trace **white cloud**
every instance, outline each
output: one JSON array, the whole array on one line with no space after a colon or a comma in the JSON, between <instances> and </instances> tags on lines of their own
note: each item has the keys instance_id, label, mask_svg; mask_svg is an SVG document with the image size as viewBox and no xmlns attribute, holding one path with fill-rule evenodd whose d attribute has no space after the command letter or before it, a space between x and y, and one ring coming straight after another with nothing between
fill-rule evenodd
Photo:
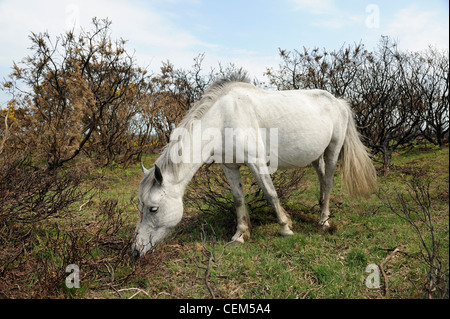
<instances>
[{"instance_id":1,"label":"white cloud","mask_svg":"<svg viewBox=\"0 0 450 319\"><path fill-rule=\"evenodd\" d=\"M135 3L118 0L82 0L76 1L72 0L58 1L54 0L40 1L28 1L7 0L0 2L0 43L2 43L2 49L0 53L0 66L2 71L12 65L12 61L19 61L29 53L26 49L30 46L29 36L31 31L38 33L48 31L51 37L55 37L74 26L80 26L87 30L92 28L91 21L92 17L109 18L112 22L113 38L123 38L130 41L128 47L136 50L136 57L144 64L148 64L153 60L161 61L166 59L166 54L170 55L177 51L180 56L187 52L200 51L195 49L212 47L215 45L203 42L187 30L177 27L168 16L154 10L150 4Z\"/></svg>"},{"instance_id":2,"label":"white cloud","mask_svg":"<svg viewBox=\"0 0 450 319\"><path fill-rule=\"evenodd\" d=\"M430 45L432 45L442 49L449 49L449 27L448 20L443 23L441 18L439 20L439 13L434 11L426 11L420 10L416 7L411 7L399 10L395 16L395 20L389 23L385 31L389 36L399 40L399 48L415 51L426 49Z\"/></svg>"},{"instance_id":3,"label":"white cloud","mask_svg":"<svg viewBox=\"0 0 450 319\"><path fill-rule=\"evenodd\" d=\"M112 38L122 38L129 41L126 46L131 52L135 49L135 55L138 65L148 67L151 71L158 72L162 61L170 60L176 67L188 68L192 66L194 58L199 54L205 52L206 56L203 65L205 72L211 67L217 69L219 61L224 65L231 62L249 71L250 75L262 79L262 75L268 66L273 66L279 61L277 56L264 56L260 53L240 48L228 48L218 44L204 42L188 29L183 29L177 25L177 19L169 12L158 11L152 6L152 2L129 2L118 0L68 0L60 1L56 0L34 1L2 0L0 4L0 42L2 46L0 53L0 81L10 73L13 61L19 62L32 52L26 49L32 44L28 38L31 32L38 33L48 31L52 39L74 26L88 30L92 29L91 21L93 17L108 18L112 21ZM0 90L0 107L9 98ZM191 0L194 6L199 0Z\"/></svg>"},{"instance_id":4,"label":"white cloud","mask_svg":"<svg viewBox=\"0 0 450 319\"><path fill-rule=\"evenodd\" d=\"M0 81L7 77L10 72L13 61L18 62L33 52L26 49L32 46L28 36L33 32L38 33L48 31L52 39L70 29L74 27L89 30L93 27L91 23L93 17L106 18L112 20L112 39L121 38L129 41L126 46L129 51L134 52L138 65L148 68L152 71L158 71L161 65L161 61L169 60L178 67L189 68L193 63L193 58L202 52L215 47L215 44L205 43L188 30L178 27L170 13L157 11L153 7L151 2L112 0L52 0L34 1L2 0L0 4L0 41L1 45L0 56ZM9 98L4 92L0 90L0 108ZM189 0L195 5L198 0Z\"/></svg>"},{"instance_id":5,"label":"white cloud","mask_svg":"<svg viewBox=\"0 0 450 319\"><path fill-rule=\"evenodd\" d=\"M342 8L342 3L336 3L335 0L290 0L294 5L294 10L305 12L315 17L314 18L310 25L313 27L317 27L334 30L335 29L339 29L350 26L353 26L357 24L361 24L364 18L363 11L359 14L353 14Z\"/></svg>"},{"instance_id":6,"label":"white cloud","mask_svg":"<svg viewBox=\"0 0 450 319\"><path fill-rule=\"evenodd\" d=\"M295 6L295 10L306 11L313 14L322 14L329 13L336 10L334 0L292 0Z\"/></svg>"},{"instance_id":7,"label":"white cloud","mask_svg":"<svg viewBox=\"0 0 450 319\"><path fill-rule=\"evenodd\" d=\"M218 56L213 56L205 61L206 62L210 63L211 67L217 69L219 61L224 66L230 63L234 64L238 68L242 67L246 72L247 70L249 76L253 81L254 77L260 81L267 81L267 79L263 76L267 70L267 68L276 68L281 61L278 55L267 56L247 54L236 54L235 56L226 58Z\"/></svg>"}]
</instances>

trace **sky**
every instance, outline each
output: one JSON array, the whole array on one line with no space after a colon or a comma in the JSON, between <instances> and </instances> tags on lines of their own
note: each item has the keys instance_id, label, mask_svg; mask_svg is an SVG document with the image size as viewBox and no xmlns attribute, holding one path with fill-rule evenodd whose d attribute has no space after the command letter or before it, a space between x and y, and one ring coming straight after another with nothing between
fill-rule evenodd
<instances>
[{"instance_id":1,"label":"sky","mask_svg":"<svg viewBox=\"0 0 450 319\"><path fill-rule=\"evenodd\" d=\"M146 0L0 0L0 81L6 79L14 62L18 63L31 53L29 35L33 32L37 33L48 31L53 38L70 29L92 29L92 17L107 18L112 21L112 37L128 40L126 47L130 52L134 52L137 64L157 73L163 61L170 61L178 68L190 68L195 57L203 53L205 57L203 64L206 69L232 63L247 70L251 78L265 80L263 75L268 67L276 68L280 62L279 48L287 50L316 47L331 50L338 49L342 46L362 42L369 51L375 48L382 35L390 36L399 43L399 47L404 50L417 51L427 49L429 45L445 50L449 49L449 2L445 0ZM10 97L0 91L0 107L4 107Z\"/></svg>"}]
</instances>

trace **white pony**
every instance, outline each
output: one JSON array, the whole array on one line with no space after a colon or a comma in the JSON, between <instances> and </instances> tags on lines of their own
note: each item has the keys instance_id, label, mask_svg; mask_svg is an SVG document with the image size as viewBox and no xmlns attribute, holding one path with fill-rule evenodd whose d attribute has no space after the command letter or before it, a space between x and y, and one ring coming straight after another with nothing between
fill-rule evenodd
<instances>
[{"instance_id":1,"label":"white pony","mask_svg":"<svg viewBox=\"0 0 450 319\"><path fill-rule=\"evenodd\" d=\"M189 182L203 163L215 161L221 163L230 185L236 207L237 219L237 229L232 241L242 242L249 237L249 217L245 204L239 167L244 164L248 167L276 212L282 235L292 235L290 218L280 204L268 169L286 169L305 166L311 163L316 170L320 184L320 205L321 211L320 224L325 228L329 228L329 198L332 187L337 161L341 154L343 177L349 193L353 195L367 195L376 187L376 172L365 147L361 142L355 126L352 113L347 103L322 90L267 91L251 85L240 72L226 79L216 81L188 113L171 136L171 140L149 171L141 164L144 177L139 186L139 204L140 214L132 247L135 256L142 256L165 238L170 231L180 222L183 214L183 195Z\"/></svg>"}]
</instances>

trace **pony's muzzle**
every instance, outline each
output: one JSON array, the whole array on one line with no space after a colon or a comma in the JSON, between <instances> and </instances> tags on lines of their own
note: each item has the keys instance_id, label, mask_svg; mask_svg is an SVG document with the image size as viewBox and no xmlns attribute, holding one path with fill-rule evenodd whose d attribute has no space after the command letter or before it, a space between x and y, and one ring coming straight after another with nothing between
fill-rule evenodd
<instances>
[{"instance_id":1,"label":"pony's muzzle","mask_svg":"<svg viewBox=\"0 0 450 319\"><path fill-rule=\"evenodd\" d=\"M140 253L137 249L133 248L132 250L132 254L135 260L139 258L140 257Z\"/></svg>"},{"instance_id":2,"label":"pony's muzzle","mask_svg":"<svg viewBox=\"0 0 450 319\"><path fill-rule=\"evenodd\" d=\"M140 256L140 252L137 248L135 243L133 243L131 247L131 252L134 259L138 259Z\"/></svg>"},{"instance_id":3,"label":"pony's muzzle","mask_svg":"<svg viewBox=\"0 0 450 319\"><path fill-rule=\"evenodd\" d=\"M154 248L154 243L153 243L150 241L145 243L141 242L143 241L137 240L132 244L131 248L133 257L136 259L140 258L138 257L143 257L145 254L153 252L152 251L153 246Z\"/></svg>"},{"instance_id":4,"label":"pony's muzzle","mask_svg":"<svg viewBox=\"0 0 450 319\"><path fill-rule=\"evenodd\" d=\"M133 243L131 249L132 257L133 255L134 259L139 259L137 258L141 257L145 254L144 247L139 248L137 244L135 243Z\"/></svg>"}]
</instances>

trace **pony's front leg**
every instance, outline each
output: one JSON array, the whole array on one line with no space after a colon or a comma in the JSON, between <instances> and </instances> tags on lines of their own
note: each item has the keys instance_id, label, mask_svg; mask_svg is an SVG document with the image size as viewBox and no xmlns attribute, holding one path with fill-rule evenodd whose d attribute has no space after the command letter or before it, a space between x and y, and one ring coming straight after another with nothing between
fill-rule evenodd
<instances>
[{"instance_id":1,"label":"pony's front leg","mask_svg":"<svg viewBox=\"0 0 450 319\"><path fill-rule=\"evenodd\" d=\"M277 215L278 221L280 225L280 234L284 236L289 236L294 234L290 228L292 226L292 222L285 210L281 207L275 188L271 179L267 165L260 163L260 165L256 164L252 164L248 163L247 165L261 188L263 191L266 198L273 207Z\"/></svg>"},{"instance_id":2,"label":"pony's front leg","mask_svg":"<svg viewBox=\"0 0 450 319\"><path fill-rule=\"evenodd\" d=\"M239 166L235 165L221 165L229 182L236 207L237 221L237 229L235 234L231 240L239 243L243 243L245 238L246 239L250 237L250 220L245 204L244 192L243 192L241 175L239 170Z\"/></svg>"}]
</instances>

